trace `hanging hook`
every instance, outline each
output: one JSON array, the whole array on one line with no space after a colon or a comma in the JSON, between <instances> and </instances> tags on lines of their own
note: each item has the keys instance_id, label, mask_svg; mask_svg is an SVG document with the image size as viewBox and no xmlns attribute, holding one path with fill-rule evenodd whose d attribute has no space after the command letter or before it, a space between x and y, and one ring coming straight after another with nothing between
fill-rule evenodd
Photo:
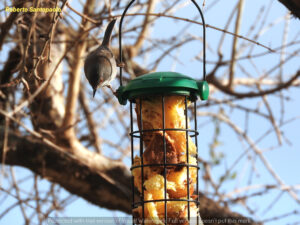
<instances>
[{"instance_id":1,"label":"hanging hook","mask_svg":"<svg viewBox=\"0 0 300 225\"><path fill-rule=\"evenodd\" d=\"M203 81L207 80L206 79L206 28L204 17L202 12L199 6L195 1L196 0L191 0L198 10L200 14L202 20L203 34ZM126 7L121 17L119 27L119 57L120 65L121 65L125 64L123 62L122 43L122 26L123 20L129 8L134 2L136 0L131 0L127 6ZM122 86L122 67L124 66L120 66L120 86Z\"/></svg>"}]
</instances>

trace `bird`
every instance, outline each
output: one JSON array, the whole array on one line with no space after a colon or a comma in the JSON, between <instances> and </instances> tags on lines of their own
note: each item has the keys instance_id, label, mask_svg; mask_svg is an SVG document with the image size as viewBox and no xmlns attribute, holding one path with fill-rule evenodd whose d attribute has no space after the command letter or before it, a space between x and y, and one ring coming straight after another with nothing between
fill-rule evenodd
<instances>
[{"instance_id":1,"label":"bird","mask_svg":"<svg viewBox=\"0 0 300 225\"><path fill-rule=\"evenodd\" d=\"M115 79L117 72L117 67L115 58L110 48L110 42L111 36L116 20L117 19L113 19L108 25L105 31L104 37L102 42L100 46L96 49L88 54L85 60L84 65L84 72L86 77L93 89L93 99L96 92L99 87L107 86L115 93L112 89L110 85L111 81Z\"/></svg>"}]
</instances>

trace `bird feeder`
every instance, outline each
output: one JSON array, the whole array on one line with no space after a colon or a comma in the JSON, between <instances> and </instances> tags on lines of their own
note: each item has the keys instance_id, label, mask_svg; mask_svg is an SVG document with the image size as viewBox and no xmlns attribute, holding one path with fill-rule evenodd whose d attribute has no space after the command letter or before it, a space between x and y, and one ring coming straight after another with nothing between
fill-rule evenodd
<instances>
[{"instance_id":1,"label":"bird feeder","mask_svg":"<svg viewBox=\"0 0 300 225\"><path fill-rule=\"evenodd\" d=\"M204 100L208 99L209 88L205 79L206 75L205 66L206 59L205 42L205 21L200 8L196 2L192 0L199 12L202 19L203 29L203 75L201 80L195 80L188 76L174 72L156 72L143 75L129 81L127 85L122 86L122 67L120 67L120 86L116 93L120 104L125 105L129 100L130 106L131 167L132 177L132 202L133 224L202 224L199 214L199 197L198 172L199 168L197 159L198 155L197 136L197 98ZM126 7L121 18L119 28L119 62L123 64L122 51L122 25L125 14L135 0L132 0ZM137 126L134 126L134 110L136 114ZM135 150L133 145L138 142L139 149ZM190 121L193 121L193 126L189 125Z\"/></svg>"}]
</instances>

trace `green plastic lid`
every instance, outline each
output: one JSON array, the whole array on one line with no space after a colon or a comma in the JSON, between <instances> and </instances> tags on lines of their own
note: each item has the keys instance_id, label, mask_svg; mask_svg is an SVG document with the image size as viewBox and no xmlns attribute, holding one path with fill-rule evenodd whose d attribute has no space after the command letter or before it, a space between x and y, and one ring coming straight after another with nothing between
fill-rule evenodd
<instances>
[{"instance_id":1,"label":"green plastic lid","mask_svg":"<svg viewBox=\"0 0 300 225\"><path fill-rule=\"evenodd\" d=\"M128 99L133 99L144 96L155 95L159 94L162 95L184 95L188 96L192 99L196 99L199 95L202 100L207 100L209 93L209 87L207 81L198 81L182 74L174 72L155 72L140 76L132 80L125 86L120 86L117 91L117 96L119 101L121 105L126 105Z\"/></svg>"}]
</instances>

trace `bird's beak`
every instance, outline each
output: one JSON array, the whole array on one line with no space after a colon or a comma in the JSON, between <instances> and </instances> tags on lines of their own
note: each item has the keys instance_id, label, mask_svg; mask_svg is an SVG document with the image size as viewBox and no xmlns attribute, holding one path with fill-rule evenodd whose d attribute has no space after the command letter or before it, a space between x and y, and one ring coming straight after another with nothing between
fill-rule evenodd
<instances>
[{"instance_id":1,"label":"bird's beak","mask_svg":"<svg viewBox=\"0 0 300 225\"><path fill-rule=\"evenodd\" d=\"M93 89L93 99L96 93L96 90L98 89Z\"/></svg>"}]
</instances>

